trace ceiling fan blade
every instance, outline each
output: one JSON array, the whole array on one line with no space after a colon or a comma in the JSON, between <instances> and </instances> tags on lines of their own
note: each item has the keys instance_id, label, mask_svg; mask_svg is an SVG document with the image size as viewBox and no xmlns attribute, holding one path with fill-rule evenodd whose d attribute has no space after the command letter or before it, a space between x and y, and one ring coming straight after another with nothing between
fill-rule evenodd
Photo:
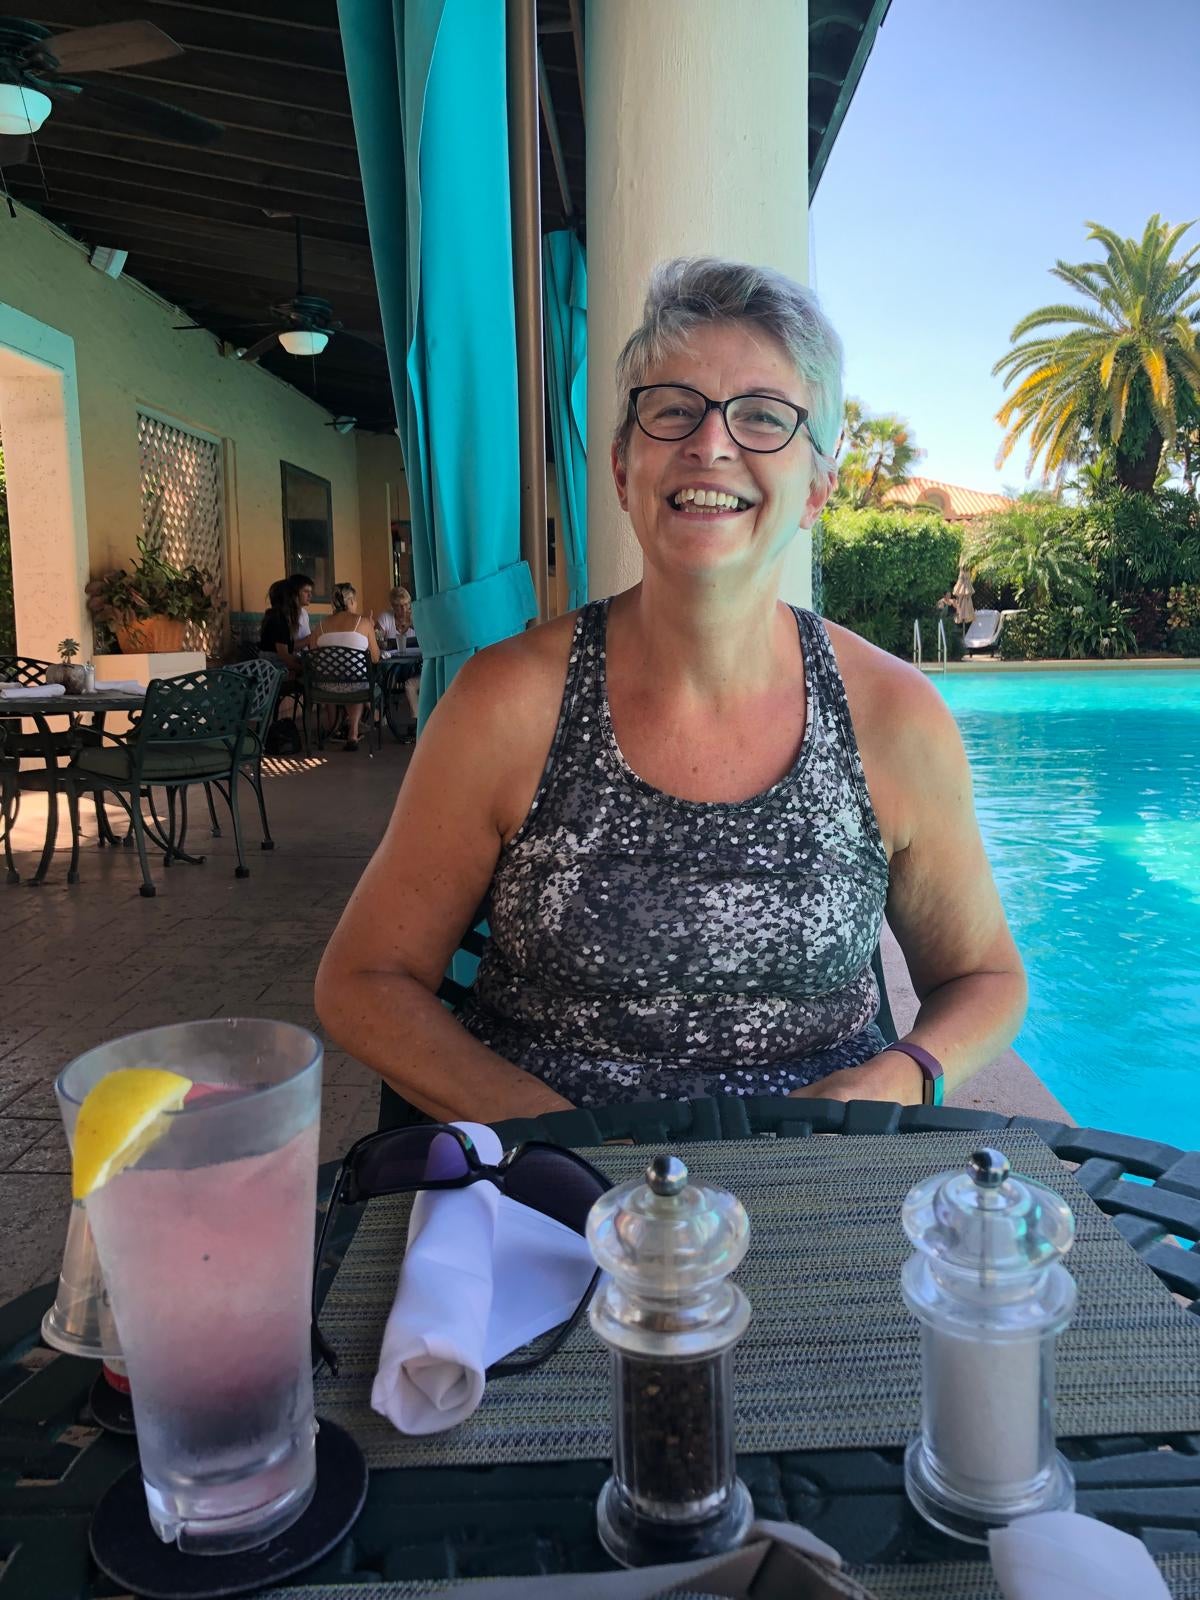
<instances>
[{"instance_id":1,"label":"ceiling fan blade","mask_svg":"<svg viewBox=\"0 0 1200 1600\"><path fill-rule=\"evenodd\" d=\"M170 58L184 53L183 49L163 31L149 21L131 21L75 29L54 36L45 43L64 73L73 74L118 69Z\"/></svg>"},{"instance_id":2,"label":"ceiling fan blade","mask_svg":"<svg viewBox=\"0 0 1200 1600\"><path fill-rule=\"evenodd\" d=\"M30 160L32 152L32 142L28 137L16 136L0 136L0 168L10 167L24 164Z\"/></svg>"},{"instance_id":3,"label":"ceiling fan blade","mask_svg":"<svg viewBox=\"0 0 1200 1600\"><path fill-rule=\"evenodd\" d=\"M279 333L274 332L243 351L240 359L245 362L254 362L273 347L278 345Z\"/></svg>"},{"instance_id":4,"label":"ceiling fan blade","mask_svg":"<svg viewBox=\"0 0 1200 1600\"><path fill-rule=\"evenodd\" d=\"M223 130L219 125L162 101L118 88L108 82L93 80L83 85L59 83L56 88L81 91L79 104L93 111L105 121L114 123L125 131L134 129L164 141L192 145L213 144L222 137Z\"/></svg>"}]
</instances>

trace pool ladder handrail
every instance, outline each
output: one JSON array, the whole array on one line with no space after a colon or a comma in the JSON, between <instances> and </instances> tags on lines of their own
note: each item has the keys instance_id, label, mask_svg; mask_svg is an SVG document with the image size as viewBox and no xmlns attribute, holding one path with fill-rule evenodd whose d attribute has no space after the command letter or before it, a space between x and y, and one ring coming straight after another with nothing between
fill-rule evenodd
<instances>
[{"instance_id":1,"label":"pool ladder handrail","mask_svg":"<svg viewBox=\"0 0 1200 1600\"><path fill-rule=\"evenodd\" d=\"M944 619L939 616L937 630L937 658L940 671L944 673L947 669L948 661L948 642ZM912 662L920 669L923 665L923 645L919 619L914 618L913 629Z\"/></svg>"}]
</instances>

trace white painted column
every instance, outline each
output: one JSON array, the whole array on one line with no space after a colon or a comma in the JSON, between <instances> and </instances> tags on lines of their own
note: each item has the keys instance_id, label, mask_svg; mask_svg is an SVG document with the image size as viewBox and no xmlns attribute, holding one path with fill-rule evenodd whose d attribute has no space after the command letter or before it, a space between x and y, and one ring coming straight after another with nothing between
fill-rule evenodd
<instances>
[{"instance_id":1,"label":"white painted column","mask_svg":"<svg viewBox=\"0 0 1200 1600\"><path fill-rule=\"evenodd\" d=\"M603 0L587 8L586 71L588 296L588 551L590 595L599 597L625 589L640 579L641 556L627 519L619 508L608 467L611 437L618 410L613 374L616 355L639 321L649 272L656 262L679 255L713 254L769 265L802 281L807 277L808 155L808 0L754 0L753 6L714 0ZM784 598L806 606L811 600L811 535L805 532L792 546L784 583Z\"/></svg>"}]
</instances>

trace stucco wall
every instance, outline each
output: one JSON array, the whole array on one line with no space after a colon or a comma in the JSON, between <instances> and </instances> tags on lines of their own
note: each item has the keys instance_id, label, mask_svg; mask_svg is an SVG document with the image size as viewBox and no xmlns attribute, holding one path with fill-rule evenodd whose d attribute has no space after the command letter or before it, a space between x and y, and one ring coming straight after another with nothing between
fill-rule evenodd
<instances>
[{"instance_id":1,"label":"stucco wall","mask_svg":"<svg viewBox=\"0 0 1200 1600\"><path fill-rule=\"evenodd\" d=\"M208 333L172 331L184 318L128 279L111 280L90 266L86 252L19 205L16 221L0 215L0 300L70 336L75 344L90 566L95 573L129 560L141 525L136 412L141 407L225 440L227 519L227 597L233 610L260 610L269 584L284 573L280 464L285 459L331 481L337 579L362 583L358 456L355 436L337 434L322 408L265 372L222 356L217 343Z\"/></svg>"}]
</instances>

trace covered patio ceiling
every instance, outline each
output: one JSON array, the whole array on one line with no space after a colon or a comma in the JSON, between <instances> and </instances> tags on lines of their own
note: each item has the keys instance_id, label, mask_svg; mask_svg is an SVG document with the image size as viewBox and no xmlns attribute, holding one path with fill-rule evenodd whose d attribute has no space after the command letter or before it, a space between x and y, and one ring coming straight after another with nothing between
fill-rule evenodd
<instances>
[{"instance_id":1,"label":"covered patio ceiling","mask_svg":"<svg viewBox=\"0 0 1200 1600\"><path fill-rule=\"evenodd\" d=\"M25 17L54 31L136 19L153 22L185 49L182 56L94 76L166 101L222 125L220 141L202 148L146 135L82 96L69 107L58 106L40 131L30 161L4 170L12 196L86 243L128 250L127 271L232 347L250 346L280 321L270 310L295 295L295 217L303 221L305 290L329 301L336 319L363 338L334 337L319 359L290 356L277 346L262 357L262 365L365 430L391 431L394 417L334 0L32 0ZM538 0L541 59L541 188L544 231L581 219L585 211L585 133L581 77L583 0ZM890 0L810 0L809 192L816 186Z\"/></svg>"}]
</instances>

